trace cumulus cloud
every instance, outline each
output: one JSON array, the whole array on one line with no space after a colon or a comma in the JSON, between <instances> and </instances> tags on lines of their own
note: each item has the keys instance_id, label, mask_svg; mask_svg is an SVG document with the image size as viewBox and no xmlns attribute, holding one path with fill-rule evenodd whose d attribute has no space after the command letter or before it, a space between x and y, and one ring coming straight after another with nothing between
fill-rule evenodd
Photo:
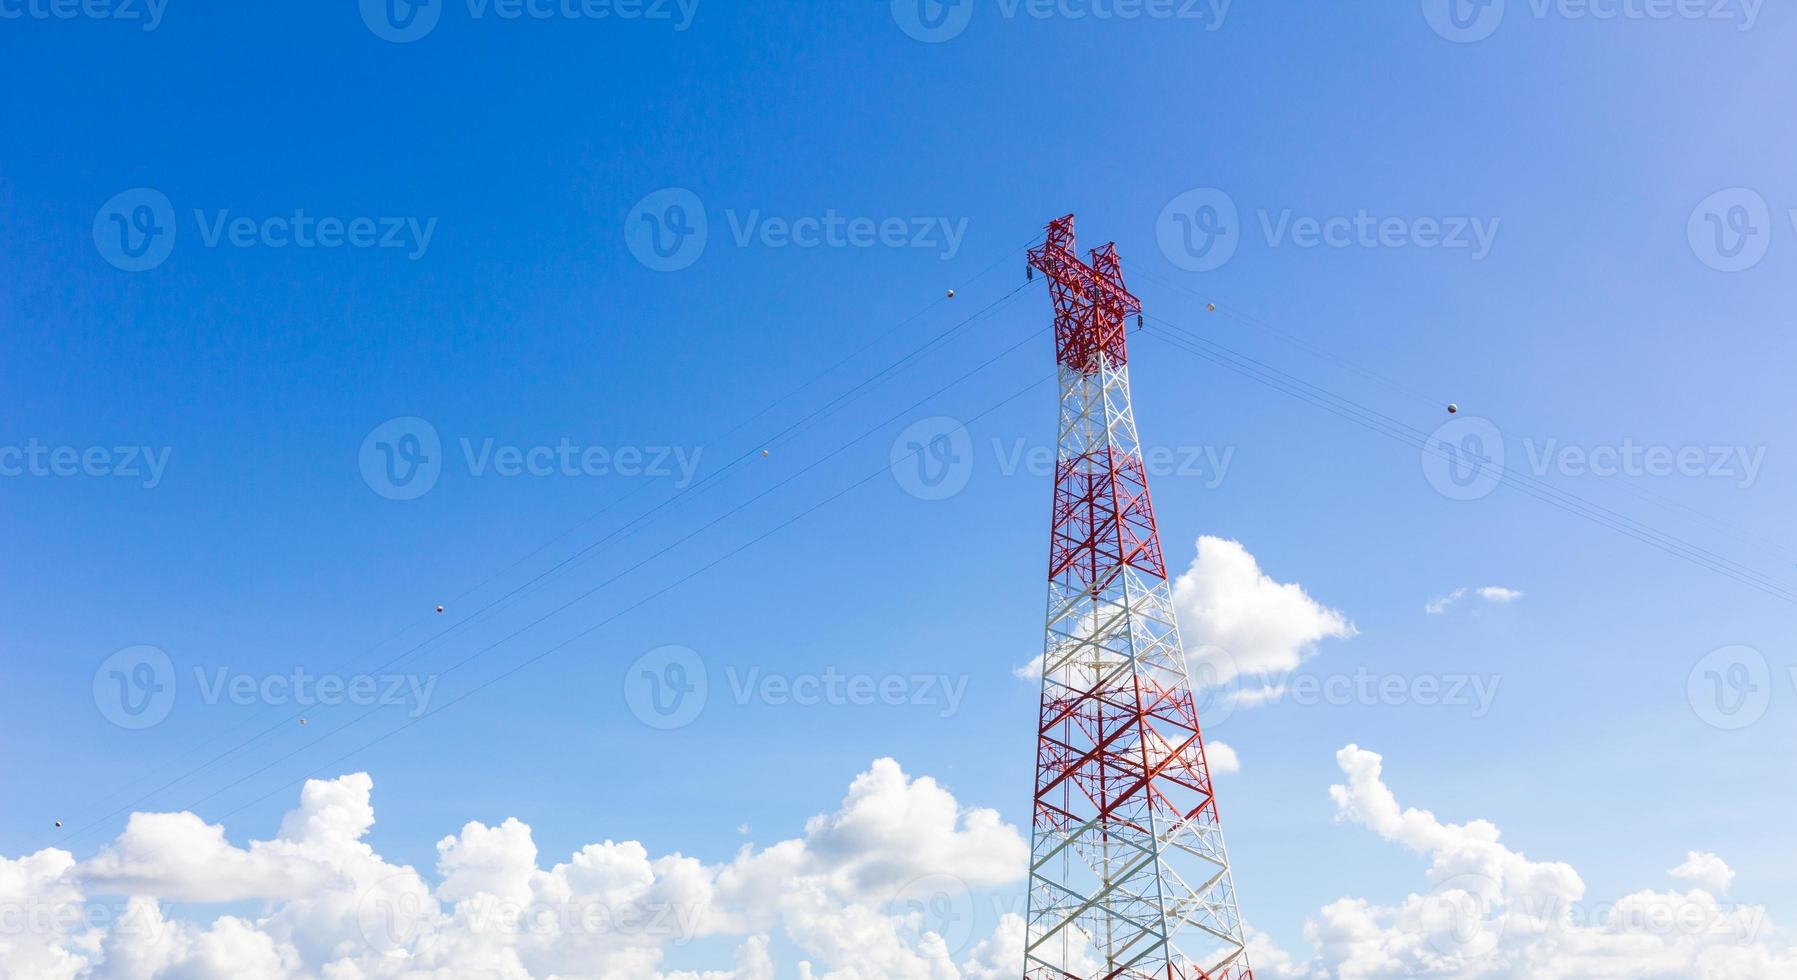
<instances>
[{"instance_id":1,"label":"cumulus cloud","mask_svg":"<svg viewBox=\"0 0 1797 980\"><path fill-rule=\"evenodd\" d=\"M1224 684L1243 674L1265 675L1292 671L1313 654L1317 643L1324 639L1352 637L1357 631L1343 614L1316 602L1298 584L1278 582L1263 572L1254 557L1240 542L1209 536L1199 538L1193 563L1173 582L1174 599L1191 667L1206 680Z\"/></svg>"},{"instance_id":2,"label":"cumulus cloud","mask_svg":"<svg viewBox=\"0 0 1797 980\"><path fill-rule=\"evenodd\" d=\"M1029 856L1023 836L991 811L961 806L945 786L881 759L853 781L838 806L809 820L798 836L712 864L678 854L656 856L634 841L593 843L546 865L527 824L471 822L439 841L429 873L387 862L364 840L374 824L371 779L361 774L308 783L272 839L235 846L219 828L189 814L135 814L118 837L85 862L57 849L0 862L0 904L22 928L0 928L0 978L24 980L447 980L562 980L996 980L1017 976L1027 927L1014 912L998 918L982 936L949 927L960 915L932 916L936 901L949 893L1018 886ZM1724 903L1736 873L1715 853L1692 852L1667 874L1690 888L1642 889L1611 901L1593 900L1570 864L1533 858L1511 847L1488 820L1453 822L1402 802L1386 782L1383 757L1352 745L1336 754L1343 780L1328 791L1337 817L1427 861L1423 883L1395 903L1349 895L1323 906L1303 926L1308 949L1288 952L1257 928L1247 929L1255 972L1267 980L1587 980L1782 980L1797 975L1797 951L1757 906ZM665 955L697 938L716 945L716 962L696 970L669 970ZM1219 773L1240 768L1228 745L1210 744L1211 765ZM238 903L208 920L190 906L176 916L170 903ZM183 860L165 859L157 846L190 847ZM797 957L777 962L775 940Z\"/></svg>"},{"instance_id":3,"label":"cumulus cloud","mask_svg":"<svg viewBox=\"0 0 1797 980\"><path fill-rule=\"evenodd\" d=\"M1357 631L1344 615L1315 601L1296 583L1280 583L1263 573L1255 557L1236 541L1207 536L1198 539L1193 563L1172 582L1174 603L1194 688L1232 686L1231 705L1257 707L1283 695L1273 676L1289 673L1312 655L1321 639L1353 637ZM1011 671L1019 680L1040 682L1044 660L1041 655ZM1253 687L1240 686L1241 677L1258 675L1263 683Z\"/></svg>"},{"instance_id":4,"label":"cumulus cloud","mask_svg":"<svg viewBox=\"0 0 1797 980\"><path fill-rule=\"evenodd\" d=\"M0 908L17 909L22 919L15 927L0 929L0 976L39 977L72 977L86 964L81 952L94 946L99 938L97 931L75 921L58 910L80 908L82 893L71 872L76 865L72 856L60 850L47 850L15 860L0 858Z\"/></svg>"},{"instance_id":5,"label":"cumulus cloud","mask_svg":"<svg viewBox=\"0 0 1797 980\"><path fill-rule=\"evenodd\" d=\"M1207 741L1204 747L1207 760L1212 774L1232 774L1241 772L1241 764L1238 753L1231 745L1217 741Z\"/></svg>"},{"instance_id":6,"label":"cumulus cloud","mask_svg":"<svg viewBox=\"0 0 1797 980\"><path fill-rule=\"evenodd\" d=\"M1693 851L1689 853L1686 861L1669 872L1673 878L1688 882L1717 895L1726 895L1735 877L1735 872L1717 854Z\"/></svg>"},{"instance_id":7,"label":"cumulus cloud","mask_svg":"<svg viewBox=\"0 0 1797 980\"><path fill-rule=\"evenodd\" d=\"M359 841L374 822L369 798L373 781L365 774L353 774L331 782L309 781L303 790L299 807L286 815L276 837L241 849L227 842L223 826L206 824L192 813L133 813L123 834L82 865L81 876L88 886L102 892L131 895L155 895L170 901L223 903L236 901L288 899L309 895L351 873L348 866L366 864L373 852Z\"/></svg>"},{"instance_id":8,"label":"cumulus cloud","mask_svg":"<svg viewBox=\"0 0 1797 980\"><path fill-rule=\"evenodd\" d=\"M1507 604L1520 600L1524 595L1521 591L1501 586L1485 586L1474 589L1458 588L1447 594L1429 601L1425 606L1425 611L1431 615L1443 615L1455 604L1470 595L1492 604Z\"/></svg>"},{"instance_id":9,"label":"cumulus cloud","mask_svg":"<svg viewBox=\"0 0 1797 980\"><path fill-rule=\"evenodd\" d=\"M363 840L374 823L371 780L365 773L308 782L273 838L236 847L223 830L190 813L134 814L120 835L85 862L57 849L0 863L0 908L40 910L28 929L0 929L0 978L42 980L391 980L645 978L649 980L773 980L770 936L780 933L805 956L798 974L830 980L945 980L996 977L1016 966L997 962L1021 944L1021 920L1001 922L992 937L956 936L952 943L916 913L915 892L1011 886L1022 878L1029 859L1024 838L991 810L962 807L945 787L881 759L853 781L840 806L809 821L802 836L760 849L746 845L732 860L715 865L677 854L655 857L638 842L596 842L545 868L529 826L513 818L491 826L473 821L438 842L434 876L387 862ZM664 952L708 936L736 946L733 962L705 972L664 972ZM168 903L244 903L257 909L198 922L170 917Z\"/></svg>"},{"instance_id":10,"label":"cumulus cloud","mask_svg":"<svg viewBox=\"0 0 1797 980\"><path fill-rule=\"evenodd\" d=\"M838 811L810 819L803 843L808 873L832 880L841 895L862 899L887 894L908 880L936 870L953 868L959 878L975 889L1016 880L1019 865L1028 863L1028 850L1022 838L991 809L962 809L948 791L929 777L909 778L894 760L884 759L856 778Z\"/></svg>"},{"instance_id":11,"label":"cumulus cloud","mask_svg":"<svg viewBox=\"0 0 1797 980\"><path fill-rule=\"evenodd\" d=\"M1720 904L1712 890L1642 890L1613 901L1592 901L1580 876L1566 863L1535 860L1505 844L1497 827L1483 819L1450 824L1426 810L1403 806L1385 782L1382 756L1351 745L1336 754L1345 781L1330 788L1338 819L1363 826L1384 840L1426 857L1428 887L1388 906L1360 897L1346 897L1327 905L1306 923L1305 934L1316 954L1304 963L1262 941L1257 971L1272 977L1354 980L1397 980L1401 978L1637 978L1641 980L1772 980L1797 975L1797 950L1775 940L1762 907ZM1672 876L1725 886L1734 874L1716 855L1694 854Z\"/></svg>"}]
</instances>

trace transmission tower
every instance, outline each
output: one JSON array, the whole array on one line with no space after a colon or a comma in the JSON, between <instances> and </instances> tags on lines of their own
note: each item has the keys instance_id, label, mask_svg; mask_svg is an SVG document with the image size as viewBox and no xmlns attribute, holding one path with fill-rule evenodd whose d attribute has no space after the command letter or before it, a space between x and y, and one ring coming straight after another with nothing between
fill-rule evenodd
<instances>
[{"instance_id":1,"label":"transmission tower","mask_svg":"<svg viewBox=\"0 0 1797 980\"><path fill-rule=\"evenodd\" d=\"M1030 268L1045 273L1054 307L1060 407L1034 809L1025 979L1156 978L1160 980L1252 980L1233 883L1133 415L1127 369L1126 321L1141 314L1141 302L1125 287L1114 243L1095 249L1086 263L1075 254L1074 219L1071 214L1048 225L1046 242L1028 253Z\"/></svg>"}]
</instances>

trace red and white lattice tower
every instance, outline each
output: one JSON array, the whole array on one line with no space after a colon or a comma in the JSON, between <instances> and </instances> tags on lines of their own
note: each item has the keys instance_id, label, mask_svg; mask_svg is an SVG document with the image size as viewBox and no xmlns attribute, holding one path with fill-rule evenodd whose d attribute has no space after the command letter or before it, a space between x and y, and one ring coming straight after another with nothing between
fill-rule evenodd
<instances>
[{"instance_id":1,"label":"red and white lattice tower","mask_svg":"<svg viewBox=\"0 0 1797 980\"><path fill-rule=\"evenodd\" d=\"M1239 911L1133 415L1127 369L1126 328L1142 306L1124 285L1114 243L1092 251L1089 264L1074 252L1074 218L1070 215L1050 223L1045 244L1030 251L1029 264L1046 275L1054 306L1060 401L1047 621L1034 810L1025 978L1155 978L1159 980L1251 980Z\"/></svg>"}]
</instances>

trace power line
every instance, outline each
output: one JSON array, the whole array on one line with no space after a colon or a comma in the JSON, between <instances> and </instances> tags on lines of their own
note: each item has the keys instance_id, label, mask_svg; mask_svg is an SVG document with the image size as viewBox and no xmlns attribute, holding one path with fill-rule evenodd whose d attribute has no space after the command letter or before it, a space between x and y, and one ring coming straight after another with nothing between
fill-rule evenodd
<instances>
[{"instance_id":1,"label":"power line","mask_svg":"<svg viewBox=\"0 0 1797 980\"><path fill-rule=\"evenodd\" d=\"M1150 334L1176 348L1203 358L1357 424L1450 463L1463 462L1431 445L1427 434L1404 423L1196 335L1177 324L1158 317L1150 317L1175 331L1172 335ZM1504 468L1487 459L1479 459L1480 466L1489 467L1503 484L1558 508L1618 532L1777 598L1797 603L1797 593L1756 570L1522 473Z\"/></svg>"},{"instance_id":2,"label":"power line","mask_svg":"<svg viewBox=\"0 0 1797 980\"><path fill-rule=\"evenodd\" d=\"M1439 407L1445 403L1351 360L1280 329L1263 319L1244 312L1235 303L1217 305L1216 312L1220 315L1256 329L1340 367L1363 376L1393 391L1424 404ZM1201 300L1208 298L1172 280L1147 270L1132 270L1131 277L1143 276L1159 284Z\"/></svg>"},{"instance_id":3,"label":"power line","mask_svg":"<svg viewBox=\"0 0 1797 980\"><path fill-rule=\"evenodd\" d=\"M648 595L507 669L439 707L429 710L284 784L221 815L220 820L236 814L341 763L426 719L435 717L497 683L536 663L753 547L880 476L890 472L893 466L916 457L922 451L921 447L884 464L799 513ZM1038 378L987 408L965 420L964 425L976 422L1055 378L1052 373ZM286 755L253 772L243 776L188 805L190 809L297 755L314 746L308 745ZM627 574L707 529L708 525L670 545L612 579ZM334 730L325 737L335 735L374 715L378 709L372 709ZM1041 333L1038 329L999 356L1009 354ZM906 410L913 411L935 395L931 394ZM976 369L936 393L954 385L976 373ZM865 434L850 443L861 441Z\"/></svg>"},{"instance_id":4,"label":"power line","mask_svg":"<svg viewBox=\"0 0 1797 980\"><path fill-rule=\"evenodd\" d=\"M443 670L435 672L438 678L454 671L554 617L676 548L717 526L727 519L769 496L863 440L910 413L946 391L963 383L1017 350L1043 332L1042 328L1035 328L1014 344L904 409L844 443L778 483L730 509L723 514L631 566L579 594L546 613ZM269 728L257 736L145 794L146 798L174 786L272 733L290 727L288 723L301 714L297 712L287 720ZM101 817L72 834L68 839L81 839L96 827L134 805L130 804ZM1020 287L959 325L955 330L982 317L1020 292ZM685 498L675 496L631 522L626 528L636 525L646 526L645 520L674 501ZM414 649L373 669L380 670L397 665L420 650ZM377 707L322 737L327 738L373 715ZM239 778L189 805L195 806L243 781ZM242 778L246 779L270 767L266 766ZM277 760L272 765L291 757L291 753ZM582 551L596 547L599 542ZM792 431L796 423L785 431Z\"/></svg>"},{"instance_id":5,"label":"power line","mask_svg":"<svg viewBox=\"0 0 1797 980\"><path fill-rule=\"evenodd\" d=\"M488 613L533 592L547 580L603 545L626 539L646 518L673 504L692 498L761 451L753 446L718 469L642 514L561 560L505 594L370 670L381 671L481 620ZM761 443L766 449L783 444L802 428L826 417L876 383L995 312L1028 287L1020 285L964 319L937 334L811 412L780 429ZM715 440L721 442L948 300L940 297L739 422ZM295 712L169 781L61 839L77 840L98 824L275 733L287 729L303 712ZM547 540L522 557L463 592L452 602L476 593L582 527L631 501L650 487L645 482ZM186 759L268 715L271 708L266 708L179 754ZM93 804L100 807L158 774L173 768L170 763L141 775ZM416 622L375 645L338 663L333 669L340 672L411 629ZM1005 253L956 288L963 290L1014 257L1021 248Z\"/></svg>"},{"instance_id":6,"label":"power line","mask_svg":"<svg viewBox=\"0 0 1797 980\"><path fill-rule=\"evenodd\" d=\"M1276 327L1262 318L1243 311L1236 303L1215 305L1215 312L1221 316L1249 326L1349 371L1356 373L1420 403L1438 408L1453 400L1429 396L1373 370ZM1668 511L1676 511L1708 529L1782 562L1797 560L1797 549L1773 541L1690 506L1653 492L1647 488L1628 481L1616 481L1610 484ZM1148 271L1140 271L1131 275L1141 275L1155 282L1201 300L1206 297L1174 281Z\"/></svg>"}]
</instances>

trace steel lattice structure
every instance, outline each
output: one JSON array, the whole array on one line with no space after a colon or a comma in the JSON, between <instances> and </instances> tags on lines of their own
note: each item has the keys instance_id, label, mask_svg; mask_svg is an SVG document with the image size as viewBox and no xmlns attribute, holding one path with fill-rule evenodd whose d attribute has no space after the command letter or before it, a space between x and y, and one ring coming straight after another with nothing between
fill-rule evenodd
<instances>
[{"instance_id":1,"label":"steel lattice structure","mask_svg":"<svg viewBox=\"0 0 1797 980\"><path fill-rule=\"evenodd\" d=\"M1025 979L1154 978L1161 980L1252 980L1233 883L1131 406L1126 339L1128 321L1142 306L1125 286L1114 244L1093 250L1089 263L1075 255L1073 215L1051 222L1045 243L1029 252L1030 267L1045 273L1054 306L1060 404L1030 881Z\"/></svg>"}]
</instances>

